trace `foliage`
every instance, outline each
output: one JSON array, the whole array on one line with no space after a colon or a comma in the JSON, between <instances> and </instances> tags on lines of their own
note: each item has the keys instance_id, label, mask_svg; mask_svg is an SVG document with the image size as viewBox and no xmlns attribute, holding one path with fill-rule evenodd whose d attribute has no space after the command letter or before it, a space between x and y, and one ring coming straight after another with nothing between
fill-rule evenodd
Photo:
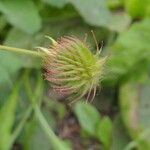
<instances>
[{"instance_id":1,"label":"foliage","mask_svg":"<svg viewBox=\"0 0 150 150\"><path fill-rule=\"evenodd\" d=\"M150 150L149 139L149 118L150 114L149 109L150 53L149 47L150 39L150 0L89 0L87 1L79 0L0 0L0 40L1 44L15 47L29 49L36 53L36 47L50 47L50 40L43 37L47 35L55 39L65 35L71 36L75 35L82 41L86 39L92 54L96 54L96 46L91 34L87 39L85 33L89 34L92 29L95 33L99 48L102 47L103 40L102 56L108 56L106 61L102 84L100 84L102 91L98 90L93 104L88 104L81 102L68 106L64 101L68 98L61 94L57 94L49 88L50 86L43 80L42 71L42 61L38 58L7 52L0 48L0 145L0 150L16 149L20 150L20 148L27 150L41 149L45 150L52 149L56 150L77 149L120 150L130 150L134 149L141 150Z\"/></svg>"},{"instance_id":2,"label":"foliage","mask_svg":"<svg viewBox=\"0 0 150 150\"><path fill-rule=\"evenodd\" d=\"M74 109L75 112L78 118L80 124L85 131L89 134L94 136L95 134L96 136L96 128L101 119L100 120L100 116L96 109L93 107L91 105L80 102L81 103L77 103Z\"/></svg>"},{"instance_id":3,"label":"foliage","mask_svg":"<svg viewBox=\"0 0 150 150\"><path fill-rule=\"evenodd\" d=\"M143 0L141 4L141 1L139 0L129 0L125 1L125 7L128 13L134 18L139 17L143 17L149 14L148 9L149 9L150 1L148 0Z\"/></svg>"},{"instance_id":4,"label":"foliage","mask_svg":"<svg viewBox=\"0 0 150 150\"><path fill-rule=\"evenodd\" d=\"M26 32L32 34L38 31L41 27L41 19L38 13L38 10L33 2L29 0L21 0L23 1L15 0L16 1L5 0L0 2L0 10L5 16L8 21L13 25L20 29L21 29Z\"/></svg>"},{"instance_id":5,"label":"foliage","mask_svg":"<svg viewBox=\"0 0 150 150\"><path fill-rule=\"evenodd\" d=\"M108 150L110 149L111 140L112 136L112 124L111 120L107 117L105 117L101 118L100 115L96 109L91 105L80 102L78 103L77 103L74 109L74 110L76 114L78 119L81 126L89 135L94 137L101 141L103 144L105 149Z\"/></svg>"},{"instance_id":6,"label":"foliage","mask_svg":"<svg viewBox=\"0 0 150 150\"><path fill-rule=\"evenodd\" d=\"M13 91L9 97L8 98L3 107L1 108L0 113L0 123L1 121L0 128L0 134L2 138L0 141L0 149L4 150L8 150L10 147L11 139L11 135L12 129L15 119L15 111L16 111L18 95L20 83L17 83Z\"/></svg>"},{"instance_id":7,"label":"foliage","mask_svg":"<svg viewBox=\"0 0 150 150\"><path fill-rule=\"evenodd\" d=\"M148 18L147 18L142 21L138 23L131 25L130 29L126 32L121 33L117 40L112 47L112 55L109 57L111 57L108 62L109 75L111 71L111 81L114 80L124 80L127 78L131 78L133 75L135 79L146 71L146 73L149 67L150 57L149 45L150 39L150 33L149 35L150 29L149 25L150 23L150 19Z\"/></svg>"},{"instance_id":8,"label":"foliage","mask_svg":"<svg viewBox=\"0 0 150 150\"><path fill-rule=\"evenodd\" d=\"M104 117L101 121L98 126L97 133L98 131L97 135L98 133L98 137L103 144L105 149L108 150L111 148L111 144L112 134L112 124L111 120L107 117Z\"/></svg>"}]
</instances>

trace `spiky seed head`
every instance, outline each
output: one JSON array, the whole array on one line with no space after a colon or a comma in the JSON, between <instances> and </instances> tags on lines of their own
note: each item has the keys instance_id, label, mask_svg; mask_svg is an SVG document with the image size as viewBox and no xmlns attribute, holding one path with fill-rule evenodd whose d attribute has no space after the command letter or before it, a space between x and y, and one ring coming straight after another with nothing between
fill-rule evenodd
<instances>
[{"instance_id":1,"label":"spiky seed head","mask_svg":"<svg viewBox=\"0 0 150 150\"><path fill-rule=\"evenodd\" d=\"M87 101L88 101L90 97L92 101L94 97L96 92L96 88L98 85L100 80L101 80L103 72L103 67L105 62L105 58L100 58L99 53L93 54L89 49L85 42L80 41L78 38L74 37L63 37L56 42L52 41L53 45L49 48L43 50L46 54L44 58L44 67L46 71L45 76L46 80L48 80L51 84L52 89L56 92L58 93L67 94L68 99L72 102L80 99L84 96L87 95Z\"/></svg>"}]
</instances>

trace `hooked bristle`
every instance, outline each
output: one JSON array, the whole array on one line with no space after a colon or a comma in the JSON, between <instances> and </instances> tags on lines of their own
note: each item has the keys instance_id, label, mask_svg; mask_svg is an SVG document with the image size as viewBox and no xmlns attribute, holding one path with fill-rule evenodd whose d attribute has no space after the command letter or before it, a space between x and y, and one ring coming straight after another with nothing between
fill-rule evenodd
<instances>
[{"instance_id":1,"label":"hooked bristle","mask_svg":"<svg viewBox=\"0 0 150 150\"><path fill-rule=\"evenodd\" d=\"M86 44L75 37L62 37L61 39L56 42L51 47L47 49L46 54L47 54L44 59L44 67L46 71L45 75L46 81L47 79L50 83L53 90L59 93L60 92L64 93L62 92L68 93L68 99L73 102L80 99L87 94L87 101L89 101L89 97L92 97L91 102L93 100L96 93L96 88L98 85L103 73L103 67L105 60L105 58L100 58L99 53L96 53L95 55L91 52ZM92 96L90 95L93 94Z\"/></svg>"}]
</instances>

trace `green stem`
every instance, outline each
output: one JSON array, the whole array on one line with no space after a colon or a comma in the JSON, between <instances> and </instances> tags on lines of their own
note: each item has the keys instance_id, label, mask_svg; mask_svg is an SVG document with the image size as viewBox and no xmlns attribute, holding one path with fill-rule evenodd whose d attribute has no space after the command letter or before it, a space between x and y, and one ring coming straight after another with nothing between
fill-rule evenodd
<instances>
[{"instance_id":1,"label":"green stem","mask_svg":"<svg viewBox=\"0 0 150 150\"><path fill-rule=\"evenodd\" d=\"M24 81L26 91L28 96L31 101L31 104L33 108L37 119L41 126L45 132L45 133L49 139L50 143L54 150L69 150L72 148L68 148L68 146L64 144L62 140L57 137L47 122L40 109L38 104L41 100L41 96L39 96L44 94L42 94L43 92L43 85L41 81L41 78L38 79L37 84L35 91L34 93L33 91L30 84L29 79L29 72L27 71L25 75Z\"/></svg>"},{"instance_id":2,"label":"green stem","mask_svg":"<svg viewBox=\"0 0 150 150\"><path fill-rule=\"evenodd\" d=\"M42 57L41 53L42 54L43 53L38 52L25 49L17 48L6 46L0 45L0 50L8 51L11 52L19 54L23 54L28 55L35 57Z\"/></svg>"},{"instance_id":3,"label":"green stem","mask_svg":"<svg viewBox=\"0 0 150 150\"><path fill-rule=\"evenodd\" d=\"M32 111L32 106L30 106L26 111L21 121L14 132L13 132L9 145L10 149L11 148L16 139L20 133L23 128L25 123L29 117Z\"/></svg>"},{"instance_id":4,"label":"green stem","mask_svg":"<svg viewBox=\"0 0 150 150\"><path fill-rule=\"evenodd\" d=\"M41 126L47 135L50 140L52 147L53 145L54 150L71 150L67 147L69 146L67 146L55 135L53 131L49 125L41 112L41 111L38 106L37 104L36 106L34 106L35 113L37 118L38 119L40 124L41 124Z\"/></svg>"}]
</instances>

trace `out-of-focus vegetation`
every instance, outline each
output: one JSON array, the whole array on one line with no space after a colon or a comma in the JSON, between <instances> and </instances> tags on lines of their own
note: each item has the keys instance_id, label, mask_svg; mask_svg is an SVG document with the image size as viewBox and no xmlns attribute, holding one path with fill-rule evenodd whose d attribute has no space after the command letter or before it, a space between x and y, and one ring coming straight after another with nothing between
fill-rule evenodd
<instances>
[{"instance_id":1,"label":"out-of-focus vegetation","mask_svg":"<svg viewBox=\"0 0 150 150\"><path fill-rule=\"evenodd\" d=\"M52 150L65 150L69 149L80 150L130 150L134 149L139 150L150 150L150 0L0 0L0 43L4 45L35 50L37 46L47 47L52 43L43 36L47 35L56 39L64 35L73 35L83 40L86 32L89 35L87 41L91 48L91 51L96 52L96 46L89 30L94 30L100 48L103 42L102 56L109 56L105 66L105 72L102 83L101 82L94 101L91 105L81 102L77 102L70 107L62 96L55 95L49 90L49 86L47 82L43 80L42 71L43 73L41 60L27 56L7 52L0 50L0 150ZM42 122L46 128L49 124L55 133L42 127L38 122ZM39 110L35 108L37 103L40 104L43 116L39 116ZM47 122L39 119L46 118ZM35 111L31 110L34 105Z\"/></svg>"}]
</instances>

